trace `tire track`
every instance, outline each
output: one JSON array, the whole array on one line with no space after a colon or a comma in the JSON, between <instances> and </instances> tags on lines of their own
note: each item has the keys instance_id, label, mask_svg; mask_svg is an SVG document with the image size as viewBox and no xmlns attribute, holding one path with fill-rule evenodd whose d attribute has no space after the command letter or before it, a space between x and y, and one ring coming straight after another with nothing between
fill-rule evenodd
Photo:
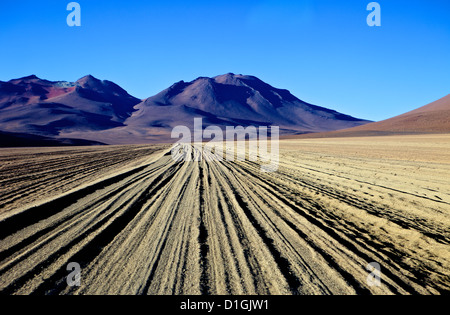
<instances>
[{"instance_id":1,"label":"tire track","mask_svg":"<svg viewBox=\"0 0 450 315\"><path fill-rule=\"evenodd\" d=\"M412 260L403 260L401 246L381 234L373 234L364 222L352 217L350 213L365 214L370 222L383 222L382 228L396 232L411 229L420 234L416 242L422 246L424 242L439 241L440 246L448 245L448 238L435 227L429 227L426 220L411 221L384 209L382 204L371 202L356 194L348 194L349 190L320 180L337 174L308 166L308 176L301 176L290 160L276 174L260 173L260 164L253 162L207 161L197 147L193 146L173 159L170 153L144 148L104 149L86 154L73 150L64 153L76 155L65 164L56 158L43 162L41 172L18 178L20 185L31 188L27 197L34 198L42 185L53 186L60 180L66 183L78 183L100 172L105 175L102 179L58 196L52 200L10 215L0 221L0 295L23 294L194 294L203 295L226 294L413 294L445 293L450 287L449 267L445 258L434 271L431 264L410 268L422 262L419 255ZM383 261L383 287L374 289L367 284L367 264L373 261ZM82 287L68 287L65 280L68 273L66 267L69 262L78 262L82 269ZM133 155L136 150L141 154L150 153L149 162L139 164ZM121 166L115 173L104 173L105 168ZM182 156L190 155L192 161L183 161ZM351 177L341 176L340 180L353 181ZM62 172L50 173L54 166ZM15 179L11 178L5 181L12 184ZM11 199L21 197L10 193ZM29 186L26 181L37 181ZM436 200L421 198L431 203ZM394 193L401 193L386 187Z\"/></svg>"},{"instance_id":2,"label":"tire track","mask_svg":"<svg viewBox=\"0 0 450 315\"><path fill-rule=\"evenodd\" d=\"M92 240L72 257L72 261L79 261L83 267L98 254L102 247L106 246L114 237L121 230L134 218L141 209L142 205L150 195L155 194L176 174L178 165L172 165L149 184L147 188L141 193L133 203L123 210L119 207L97 222L92 227L76 237L64 246L55 250L47 259L36 265L30 270L22 276L14 280L12 284L0 290L2 294L12 294L18 287L22 286L28 281L39 271L47 268L60 257L69 251L83 240L89 237L90 234L95 234ZM47 213L42 210L37 217L30 214L28 218L22 214L14 216L2 222L4 224L15 224L15 228L19 227L24 227L27 223L43 220L60 211L72 203L68 201L77 200L79 197L93 194L100 189L143 171L147 166L139 168L114 177L89 187L83 189L74 193L76 197L72 195L66 196L59 200L52 202L50 206L48 204L41 206L45 209L51 209L52 213ZM46 293L54 283L64 283L58 280L66 272L63 267L51 277L42 285L38 287L35 293ZM36 209L30 209L31 213L36 214ZM8 270L1 270L2 274ZM111 193L114 195L117 191ZM123 212L117 215L119 211Z\"/></svg>"},{"instance_id":3,"label":"tire track","mask_svg":"<svg viewBox=\"0 0 450 315\"><path fill-rule=\"evenodd\" d=\"M386 257L390 258L392 265L385 265L384 272L394 283L385 283L393 293L400 293L396 286L400 288L402 292L414 294L422 293L426 292L416 283L417 286L411 286L411 282L414 283L421 279L426 279L428 276L428 271L421 268L410 270L409 266L401 261L402 256L387 243L381 245L372 241L371 239L367 239L362 243L356 243L351 240L351 235L348 239L332 227L338 218L334 217L327 217L328 213L324 211L324 207L310 198L303 196L298 207L295 201L287 200L287 190L281 189L282 183L277 184L271 179L265 179L244 167L240 167L234 169L247 177L251 177L253 182L262 182L267 186L270 191L277 192L274 197L282 200L283 204L292 208L296 213L300 214L312 224L318 227L324 231L335 240L352 252L357 254L368 262L375 261L384 261ZM310 245L318 251L322 253L323 257L332 265L355 287L360 287L361 293L368 292L365 288L360 286L358 281L347 271L338 266L329 255L316 245L314 240L310 240ZM376 216L380 215L379 211L383 214L383 208L371 207L357 199L353 199L356 200L351 205L359 209L366 210L370 213ZM365 235L368 231L361 230L351 222L347 222L343 227L356 229L356 235ZM336 193L328 192L324 191L324 194L347 203L349 199ZM300 231L290 222L284 220L288 225L306 240L311 239ZM446 292L437 285L434 289L440 292ZM406 227L410 227L404 223L399 226ZM404 274L397 272L399 270L405 270ZM259 167L253 163L253 168ZM430 235L429 233L423 232L424 235ZM298 185L304 184L301 180ZM391 221L398 223L396 219ZM385 257L380 256L381 252ZM434 233L430 236L434 238ZM364 251L360 250L364 247Z\"/></svg>"},{"instance_id":4,"label":"tire track","mask_svg":"<svg viewBox=\"0 0 450 315\"><path fill-rule=\"evenodd\" d=\"M339 233L311 214L318 210L322 210L322 206L310 200L302 199L313 204L309 206L304 202L299 206L284 197L285 192L281 190L275 185L265 180L265 184L269 186L271 191L279 192L278 194L274 194L274 198L280 199L284 205L289 207L304 218L311 224L317 227L342 245L351 252L356 254L365 260L367 264L372 261L381 259L378 254L377 246L371 247L366 242L366 249L376 257L372 257L366 252L360 250L359 246L354 243L348 238L339 234ZM367 294L371 292L348 271L343 268L336 262L334 258L321 248L317 246L314 239L312 239L292 223L280 216L287 225L304 240L327 261L328 264L338 271L351 286L355 288L358 294ZM408 293L418 293L400 278L385 268L384 273L392 279L395 283ZM396 287L386 282L386 284L393 293L400 293ZM261 180L249 172L245 172L246 176L252 176L255 181ZM312 207L313 211L306 210Z\"/></svg>"}]
</instances>

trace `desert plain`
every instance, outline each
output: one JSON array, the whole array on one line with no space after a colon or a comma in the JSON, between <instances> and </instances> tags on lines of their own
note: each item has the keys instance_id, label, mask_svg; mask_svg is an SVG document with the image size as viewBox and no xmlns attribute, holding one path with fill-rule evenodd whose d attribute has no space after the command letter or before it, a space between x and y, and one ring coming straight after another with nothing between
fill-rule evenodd
<instances>
[{"instance_id":1,"label":"desert plain","mask_svg":"<svg viewBox=\"0 0 450 315\"><path fill-rule=\"evenodd\" d=\"M450 134L317 139L290 139L281 141L278 172L262 173L257 162L206 161L186 162L172 159L169 145L101 146L93 147L0 149L0 294L93 294L208 295L383 294L440 294L450 292ZM69 262L79 263L81 270L80 286L67 286ZM370 285L368 263L380 264L380 285Z\"/></svg>"}]
</instances>

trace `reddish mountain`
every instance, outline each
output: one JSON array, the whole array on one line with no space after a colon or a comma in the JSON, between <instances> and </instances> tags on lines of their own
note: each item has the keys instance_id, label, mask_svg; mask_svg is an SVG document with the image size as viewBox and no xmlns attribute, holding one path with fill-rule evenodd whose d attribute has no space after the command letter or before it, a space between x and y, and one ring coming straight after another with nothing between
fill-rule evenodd
<instances>
[{"instance_id":1,"label":"reddish mountain","mask_svg":"<svg viewBox=\"0 0 450 315\"><path fill-rule=\"evenodd\" d=\"M104 130L122 126L124 122L134 111L133 107L141 101L131 96L124 90L110 81L101 81L91 76L87 76L75 82L54 82L40 79L34 75L6 82L0 82L0 130L9 132L24 133L46 136L57 136L62 132Z\"/></svg>"},{"instance_id":2,"label":"reddish mountain","mask_svg":"<svg viewBox=\"0 0 450 315\"><path fill-rule=\"evenodd\" d=\"M143 101L133 97L117 85L109 81L102 81L88 75L75 82L55 82L39 79L36 75L0 83L0 131L49 137L84 139L111 144L160 142L170 140L170 134L174 126L182 125L193 128L194 118L203 118L204 127L211 125L222 127L229 126L279 126L282 134L298 134L336 130L362 125L369 122L322 107L309 104L299 99L286 90L275 88L255 77L229 73L225 75L209 78L201 77L191 82L180 81L158 94Z\"/></svg>"},{"instance_id":3,"label":"reddish mountain","mask_svg":"<svg viewBox=\"0 0 450 315\"><path fill-rule=\"evenodd\" d=\"M211 78L201 77L191 82L180 81L156 95L145 100L136 106L137 111L126 121L127 130L141 131L144 135L149 128L163 132L168 132L177 125L192 127L194 118L203 118L204 125L227 126L263 126L277 125L284 134L298 134L342 129L357 126L368 123L368 121L348 116L326 108L309 104L299 99L286 90L275 88L253 76L229 74L222 75Z\"/></svg>"},{"instance_id":4,"label":"reddish mountain","mask_svg":"<svg viewBox=\"0 0 450 315\"><path fill-rule=\"evenodd\" d=\"M306 135L300 136L304 138L329 137L373 136L379 135L412 134L445 133L450 133L450 95L448 95L434 102L409 112L383 121L371 123L365 125L343 130L331 132Z\"/></svg>"}]
</instances>

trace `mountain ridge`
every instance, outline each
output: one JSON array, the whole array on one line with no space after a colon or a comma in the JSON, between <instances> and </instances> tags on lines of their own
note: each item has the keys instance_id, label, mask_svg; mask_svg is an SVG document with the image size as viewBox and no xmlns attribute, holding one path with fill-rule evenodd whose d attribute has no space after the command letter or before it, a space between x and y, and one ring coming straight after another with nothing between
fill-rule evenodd
<instances>
[{"instance_id":1,"label":"mountain ridge","mask_svg":"<svg viewBox=\"0 0 450 315\"><path fill-rule=\"evenodd\" d=\"M33 75L0 83L0 131L31 134L47 137L83 139L111 144L144 143L170 140L170 132L175 126L182 125L193 128L194 118L203 118L204 126L216 125L222 128L229 126L248 126L253 125L266 126L279 125L282 134L299 134L343 129L368 123L369 121L352 117L324 107L310 104L299 99L287 90L276 88L254 76L230 73L211 77L201 77L189 82L179 81L157 94L142 100L132 96L112 81L98 79L91 75L87 75L74 82L45 80Z\"/></svg>"},{"instance_id":2,"label":"mountain ridge","mask_svg":"<svg viewBox=\"0 0 450 315\"><path fill-rule=\"evenodd\" d=\"M179 81L168 88L136 105L136 111L127 121L127 128L133 128L137 130L154 127L161 124L172 128L181 124L191 128L193 124L192 112L197 112L200 118L204 119L206 125L217 124L218 120L223 120L232 125L241 125L244 119L244 125L279 125L283 133L303 133L341 129L352 126L364 124L369 121L360 119L302 101L286 90L275 88L254 76L229 74L212 77L199 77L190 82ZM225 125L219 123L219 127L225 127ZM173 115L166 115L169 110ZM174 120L174 116L180 118Z\"/></svg>"},{"instance_id":3,"label":"mountain ridge","mask_svg":"<svg viewBox=\"0 0 450 315\"><path fill-rule=\"evenodd\" d=\"M74 82L44 80L39 78L35 74L6 82L0 82L0 129L7 132L25 133L43 136L59 136L61 131L66 132L72 130L103 130L125 125L122 123L132 114L133 108L141 100L133 97L117 85L109 81L101 81L89 75Z\"/></svg>"},{"instance_id":4,"label":"mountain ridge","mask_svg":"<svg viewBox=\"0 0 450 315\"><path fill-rule=\"evenodd\" d=\"M341 137L355 137L374 136L397 135L433 134L450 133L450 94L438 100L405 113L379 122L374 122L364 125L356 127L337 131L297 136L299 138L318 138ZM296 136L289 136L286 138L296 138Z\"/></svg>"}]
</instances>

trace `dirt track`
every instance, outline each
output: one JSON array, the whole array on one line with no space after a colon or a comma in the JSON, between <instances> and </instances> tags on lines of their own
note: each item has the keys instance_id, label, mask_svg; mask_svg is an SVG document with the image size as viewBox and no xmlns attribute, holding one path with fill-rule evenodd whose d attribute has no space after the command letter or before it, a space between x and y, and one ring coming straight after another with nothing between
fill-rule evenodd
<instances>
[{"instance_id":1,"label":"dirt track","mask_svg":"<svg viewBox=\"0 0 450 315\"><path fill-rule=\"evenodd\" d=\"M28 151L3 152L0 156L2 163L0 209L0 294L388 294L436 294L450 291L450 163L411 161L330 152L326 145L290 142L281 151L280 168L277 173L261 173L257 162L175 162L167 147L112 147L97 149L48 150L40 156ZM382 268L382 287L370 287L367 283L367 264L378 261ZM68 262L81 264L81 287L68 287L66 281ZM31 163L35 169L23 171L26 163Z\"/></svg>"}]
</instances>

